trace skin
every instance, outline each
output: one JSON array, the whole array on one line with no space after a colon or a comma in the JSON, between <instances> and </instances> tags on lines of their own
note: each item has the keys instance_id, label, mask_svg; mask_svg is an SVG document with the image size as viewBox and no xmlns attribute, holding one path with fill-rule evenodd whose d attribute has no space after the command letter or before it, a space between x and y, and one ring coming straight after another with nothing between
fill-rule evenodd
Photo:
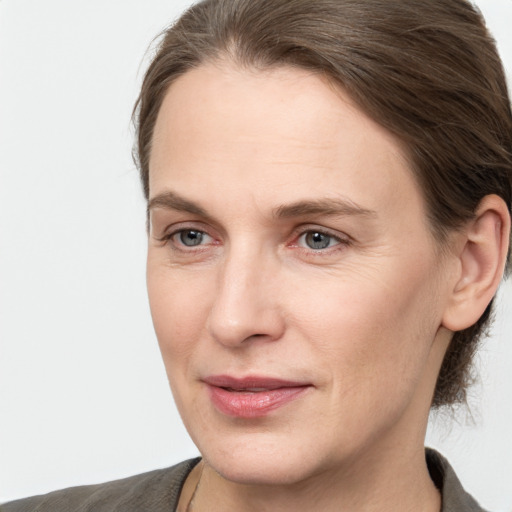
<instances>
[{"instance_id":1,"label":"skin","mask_svg":"<svg viewBox=\"0 0 512 512\"><path fill-rule=\"evenodd\" d=\"M231 511L346 510L440 510L440 498L426 469L423 445L429 409L437 375L452 332L448 327L462 301L453 300L465 266L461 256L468 244L466 233L454 238L442 256L429 228L423 200L399 142L355 107L348 96L315 74L289 68L260 71L240 69L226 61L202 65L180 77L169 89L156 121L150 165L150 225L147 277L152 316L172 391L185 425L204 458L187 483L179 509L184 511L200 478L191 509ZM300 397L260 418L234 418L219 411L213 404L203 379L210 375L261 375L307 383L311 386ZM307 245L313 232L324 232L328 247L314 250ZM204 234L200 244L192 247L185 245L191 229Z\"/></svg>"}]
</instances>

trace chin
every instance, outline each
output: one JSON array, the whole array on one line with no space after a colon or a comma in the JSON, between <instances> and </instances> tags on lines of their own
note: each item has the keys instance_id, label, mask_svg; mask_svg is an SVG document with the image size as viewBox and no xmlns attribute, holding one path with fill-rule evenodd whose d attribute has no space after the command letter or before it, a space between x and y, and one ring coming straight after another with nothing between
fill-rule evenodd
<instances>
[{"instance_id":1,"label":"chin","mask_svg":"<svg viewBox=\"0 0 512 512\"><path fill-rule=\"evenodd\" d=\"M292 485L307 479L315 474L322 472L321 460L311 460L311 449L305 449L303 444L291 445L288 435L288 442L280 443L278 439L248 439L237 442L228 442L218 447L209 445L208 449L201 452L207 464L226 480L247 485ZM257 434L262 437L266 434Z\"/></svg>"},{"instance_id":2,"label":"chin","mask_svg":"<svg viewBox=\"0 0 512 512\"><path fill-rule=\"evenodd\" d=\"M250 485L293 485L308 478L308 472L304 466L300 461L291 461L284 459L269 459L265 457L260 458L245 458L242 460L230 461L228 460L206 459L206 461L215 471L225 479L239 484Z\"/></svg>"}]
</instances>

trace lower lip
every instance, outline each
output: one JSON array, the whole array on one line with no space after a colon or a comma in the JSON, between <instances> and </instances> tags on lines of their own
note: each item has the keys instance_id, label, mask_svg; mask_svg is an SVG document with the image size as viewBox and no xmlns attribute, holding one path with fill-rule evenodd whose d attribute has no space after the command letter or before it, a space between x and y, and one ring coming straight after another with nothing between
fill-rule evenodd
<instances>
[{"instance_id":1,"label":"lower lip","mask_svg":"<svg viewBox=\"0 0 512 512\"><path fill-rule=\"evenodd\" d=\"M210 396L213 403L218 410L224 414L229 416L243 418L255 418L262 417L296 399L308 390L310 386L305 386L285 387L274 389L255 392L250 392L231 390L215 386L208 385Z\"/></svg>"}]
</instances>

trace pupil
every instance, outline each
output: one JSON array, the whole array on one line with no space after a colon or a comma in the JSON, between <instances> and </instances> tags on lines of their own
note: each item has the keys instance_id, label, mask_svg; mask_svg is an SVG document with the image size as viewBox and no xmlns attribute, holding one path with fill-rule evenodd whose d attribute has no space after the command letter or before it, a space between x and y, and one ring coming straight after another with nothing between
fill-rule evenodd
<instances>
[{"instance_id":1,"label":"pupil","mask_svg":"<svg viewBox=\"0 0 512 512\"><path fill-rule=\"evenodd\" d=\"M203 236L202 232L191 230L183 231L180 235L180 240L184 245L189 246L197 246L202 242Z\"/></svg>"},{"instance_id":2,"label":"pupil","mask_svg":"<svg viewBox=\"0 0 512 512\"><path fill-rule=\"evenodd\" d=\"M330 240L329 236L322 233L315 232L311 232L306 235L306 242L309 247L316 250L325 248L329 246Z\"/></svg>"}]
</instances>

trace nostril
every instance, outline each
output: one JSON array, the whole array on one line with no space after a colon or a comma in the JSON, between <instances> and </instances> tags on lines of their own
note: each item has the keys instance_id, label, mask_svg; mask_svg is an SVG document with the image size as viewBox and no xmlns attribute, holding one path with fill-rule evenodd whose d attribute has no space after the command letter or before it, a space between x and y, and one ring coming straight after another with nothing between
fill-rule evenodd
<instances>
[{"instance_id":1,"label":"nostril","mask_svg":"<svg viewBox=\"0 0 512 512\"><path fill-rule=\"evenodd\" d=\"M246 342L260 340L264 340L268 339L269 341L272 339L272 335L270 334L266 334L260 333L262 334L257 333L257 334L250 335L245 339L242 341Z\"/></svg>"}]
</instances>

